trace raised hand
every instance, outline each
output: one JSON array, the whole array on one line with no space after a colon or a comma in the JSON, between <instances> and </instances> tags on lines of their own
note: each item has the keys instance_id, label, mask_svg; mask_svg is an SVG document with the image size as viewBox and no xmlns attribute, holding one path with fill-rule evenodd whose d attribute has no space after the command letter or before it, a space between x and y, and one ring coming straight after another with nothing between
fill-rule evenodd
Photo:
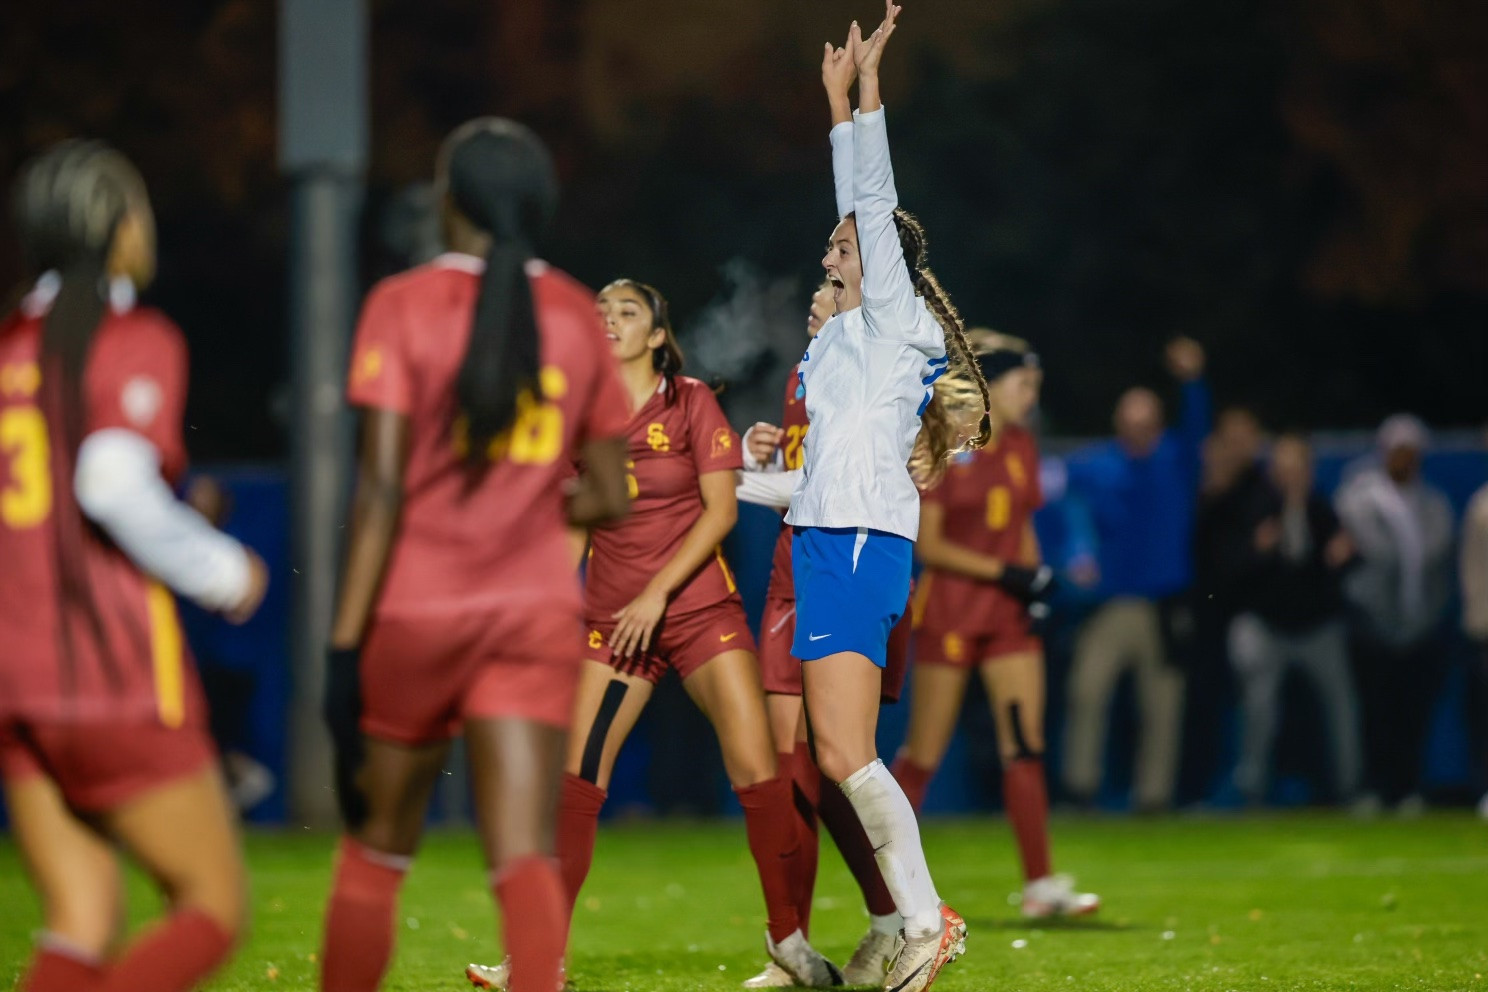
<instances>
[{"instance_id":1,"label":"raised hand","mask_svg":"<svg viewBox=\"0 0 1488 992\"><path fill-rule=\"evenodd\" d=\"M862 39L860 27L854 22L849 36L854 48L858 76L876 76L883 49L896 27L896 19L903 8L887 0L884 19L867 39Z\"/></svg>"},{"instance_id":2,"label":"raised hand","mask_svg":"<svg viewBox=\"0 0 1488 992\"><path fill-rule=\"evenodd\" d=\"M825 43L822 67L822 80L829 97L841 97L845 100L857 73L856 56L853 33L858 29L855 21L843 47L835 48L829 43Z\"/></svg>"}]
</instances>

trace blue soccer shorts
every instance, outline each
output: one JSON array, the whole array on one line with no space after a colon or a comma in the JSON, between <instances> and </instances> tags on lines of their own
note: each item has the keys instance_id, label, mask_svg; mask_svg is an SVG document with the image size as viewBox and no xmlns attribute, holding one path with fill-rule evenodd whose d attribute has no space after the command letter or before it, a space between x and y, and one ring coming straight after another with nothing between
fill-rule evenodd
<instances>
[{"instance_id":1,"label":"blue soccer shorts","mask_svg":"<svg viewBox=\"0 0 1488 992\"><path fill-rule=\"evenodd\" d=\"M792 554L797 613L792 655L805 662L841 652L856 652L869 658L878 668L886 667L888 636L905 610L911 579L913 542L900 536L864 528L824 528L804 527L795 529Z\"/></svg>"}]
</instances>

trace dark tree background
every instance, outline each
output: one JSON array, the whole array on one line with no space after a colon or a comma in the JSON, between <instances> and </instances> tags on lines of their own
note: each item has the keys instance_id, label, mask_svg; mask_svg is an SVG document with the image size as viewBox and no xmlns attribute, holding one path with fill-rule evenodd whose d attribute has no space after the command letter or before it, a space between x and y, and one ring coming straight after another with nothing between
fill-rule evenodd
<instances>
[{"instance_id":1,"label":"dark tree background","mask_svg":"<svg viewBox=\"0 0 1488 992\"><path fill-rule=\"evenodd\" d=\"M1045 408L1060 431L1100 432L1116 392L1135 381L1157 379L1161 341L1183 332L1209 344L1222 400L1253 403L1274 426L1365 427L1393 408L1412 407L1439 425L1478 425L1488 409L1488 9L1472 0L1239 0L1007 0L998 4L921 0L908 4L885 82L902 200L928 223L936 268L968 317L1034 339L1049 367ZM398 191L428 177L439 138L458 121L483 112L521 117L551 141L565 178L566 200L546 254L594 286L623 273L654 282L670 295L683 328L722 290L724 265L739 260L808 288L832 217L825 114L816 72L823 39L840 39L850 18L876 19L873 3L693 0L372 0L372 149L364 256L368 281L393 266L379 222ZM162 276L149 295L185 326L193 348L192 447L203 457L278 457L286 446L275 400L286 378L284 185L275 168L275 5L271 0L11 1L0 7L0 176L7 182L27 155L66 135L96 135L116 143L142 166L161 214ZM0 238L0 278L14 286L23 276L13 242Z\"/></svg>"}]
</instances>

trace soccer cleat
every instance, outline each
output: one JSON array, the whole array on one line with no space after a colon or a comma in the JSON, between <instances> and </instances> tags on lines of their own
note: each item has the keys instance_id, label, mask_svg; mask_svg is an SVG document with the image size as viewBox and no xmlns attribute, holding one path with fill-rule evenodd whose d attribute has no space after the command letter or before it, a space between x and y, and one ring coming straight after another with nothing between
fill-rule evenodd
<instances>
[{"instance_id":1,"label":"soccer cleat","mask_svg":"<svg viewBox=\"0 0 1488 992\"><path fill-rule=\"evenodd\" d=\"M767 934L766 942L768 951L773 962L794 978L798 986L812 988L829 988L843 985L843 976L835 966L809 944L801 931L797 930L778 944Z\"/></svg>"},{"instance_id":2,"label":"soccer cleat","mask_svg":"<svg viewBox=\"0 0 1488 992\"><path fill-rule=\"evenodd\" d=\"M922 992L932 984L944 966L964 954L967 929L963 918L943 902L940 909L943 925L940 933L926 937L910 938L904 935L897 939L899 947L883 985L884 992Z\"/></svg>"},{"instance_id":3,"label":"soccer cleat","mask_svg":"<svg viewBox=\"0 0 1488 992\"><path fill-rule=\"evenodd\" d=\"M846 985L881 985L887 973L896 948L897 936L870 930L859 943L850 960L842 969L842 975Z\"/></svg>"},{"instance_id":4,"label":"soccer cleat","mask_svg":"<svg viewBox=\"0 0 1488 992\"><path fill-rule=\"evenodd\" d=\"M466 976L473 986L478 988L503 992L507 989L510 977L510 958L505 958L497 966L490 966L473 963L469 964L465 970Z\"/></svg>"},{"instance_id":5,"label":"soccer cleat","mask_svg":"<svg viewBox=\"0 0 1488 992\"><path fill-rule=\"evenodd\" d=\"M1028 919L1043 919L1055 917L1072 917L1092 914L1100 908L1100 900L1096 894L1075 892L1073 888L1073 879L1067 875L1051 875L1026 883L1022 900L1022 915Z\"/></svg>"},{"instance_id":6,"label":"soccer cleat","mask_svg":"<svg viewBox=\"0 0 1488 992\"><path fill-rule=\"evenodd\" d=\"M490 966L473 963L467 965L465 972L467 978L475 988L505 992L509 987L511 962L508 956L495 966ZM572 986L567 983L565 971L560 971L559 982L557 992L571 992Z\"/></svg>"},{"instance_id":7,"label":"soccer cleat","mask_svg":"<svg viewBox=\"0 0 1488 992\"><path fill-rule=\"evenodd\" d=\"M792 988L797 987L797 982L793 975L778 964L772 960L761 973L743 982L742 987L747 989L770 988Z\"/></svg>"}]
</instances>

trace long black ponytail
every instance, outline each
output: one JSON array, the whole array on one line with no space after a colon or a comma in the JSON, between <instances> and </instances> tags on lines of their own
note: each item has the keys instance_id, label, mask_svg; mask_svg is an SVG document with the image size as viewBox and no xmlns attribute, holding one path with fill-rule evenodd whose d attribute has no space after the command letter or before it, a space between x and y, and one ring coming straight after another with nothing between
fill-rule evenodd
<instances>
[{"instance_id":1,"label":"long black ponytail","mask_svg":"<svg viewBox=\"0 0 1488 992\"><path fill-rule=\"evenodd\" d=\"M51 434L50 469L54 499L58 593L63 614L81 617L109 679L118 685L120 676L109 652L87 573L85 546L91 534L72 498L72 475L86 424L83 379L90 350L108 306L108 262L119 227L131 210L148 213L148 199L142 177L124 156L101 142L73 140L52 147L25 166L13 190L14 219L29 267L55 280L56 295L44 320L40 348L41 384L38 399ZM62 623L64 679L68 681L75 662L72 625Z\"/></svg>"},{"instance_id":2,"label":"long black ponytail","mask_svg":"<svg viewBox=\"0 0 1488 992\"><path fill-rule=\"evenodd\" d=\"M540 340L526 264L535 254L535 247L557 204L557 180L550 154L534 133L514 121L497 118L482 118L467 122L450 135L441 154L442 179L455 209L490 238L469 340L457 380L457 405L468 426L468 458L473 467L485 463L489 442L511 426L524 393L540 402Z\"/></svg>"}]
</instances>

